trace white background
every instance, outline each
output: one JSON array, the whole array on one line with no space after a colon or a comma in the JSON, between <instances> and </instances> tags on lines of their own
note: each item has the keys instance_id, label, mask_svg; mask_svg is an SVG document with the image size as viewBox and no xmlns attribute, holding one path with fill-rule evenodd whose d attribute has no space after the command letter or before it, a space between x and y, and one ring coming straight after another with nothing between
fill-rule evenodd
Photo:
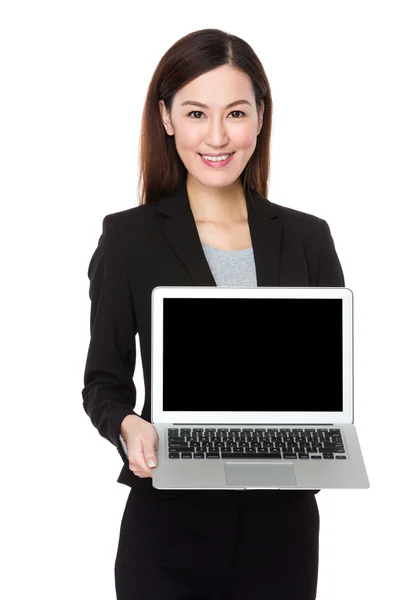
<instances>
[{"instance_id":1,"label":"white background","mask_svg":"<svg viewBox=\"0 0 418 600\"><path fill-rule=\"evenodd\" d=\"M96 432L82 407L83 374L89 339L88 262L99 240L104 215L136 206L137 165L140 119L148 83L161 56L179 37L199 29L217 27L246 39L261 59L271 84L274 103L270 200L328 220L348 286L354 292L355 354L355 420L371 483L369 490L322 490L317 496L321 519L318 600L355 600L412 598L416 592L417 533L416 503L417 443L417 238L418 92L417 87L418 25L416 1L315 1L211 3L199 2L84 2L3 2L0 16L1 84L1 184L2 356L2 443L1 548L3 552L0 596L9 600L38 597L47 600L114 600L114 564L122 515L129 488L116 482L122 463L116 449ZM138 353L136 379L139 415L143 400L142 366Z\"/></svg>"}]
</instances>

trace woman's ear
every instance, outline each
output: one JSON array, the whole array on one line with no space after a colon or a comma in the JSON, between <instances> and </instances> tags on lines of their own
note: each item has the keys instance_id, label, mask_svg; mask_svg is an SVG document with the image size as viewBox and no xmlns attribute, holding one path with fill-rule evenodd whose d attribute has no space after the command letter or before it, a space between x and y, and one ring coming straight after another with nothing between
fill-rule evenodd
<instances>
[{"instance_id":1,"label":"woman's ear","mask_svg":"<svg viewBox=\"0 0 418 600\"><path fill-rule=\"evenodd\" d=\"M162 120L163 124L168 135L174 135L174 133L171 122L170 117L166 108L163 100L159 100L159 106Z\"/></svg>"},{"instance_id":2,"label":"woman's ear","mask_svg":"<svg viewBox=\"0 0 418 600\"><path fill-rule=\"evenodd\" d=\"M261 98L260 103L260 107L258 113L258 127L257 136L260 132L262 127L263 122L264 106L264 102Z\"/></svg>"}]
</instances>

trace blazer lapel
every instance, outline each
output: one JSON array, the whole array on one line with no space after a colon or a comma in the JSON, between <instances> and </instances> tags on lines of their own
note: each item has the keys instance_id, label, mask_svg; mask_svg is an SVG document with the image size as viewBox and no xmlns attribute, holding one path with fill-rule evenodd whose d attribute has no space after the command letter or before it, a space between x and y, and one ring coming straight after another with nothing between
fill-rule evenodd
<instances>
[{"instance_id":1,"label":"blazer lapel","mask_svg":"<svg viewBox=\"0 0 418 600\"><path fill-rule=\"evenodd\" d=\"M184 179L172 195L165 197L158 201L157 211L164 216L161 220L161 229L168 242L184 265L195 285L202 286L217 286L215 282L203 250L187 194L186 180ZM279 285L279 268L282 225L279 218L279 208L252 189L245 191L249 225L256 269L258 287L275 287Z\"/></svg>"}]
</instances>

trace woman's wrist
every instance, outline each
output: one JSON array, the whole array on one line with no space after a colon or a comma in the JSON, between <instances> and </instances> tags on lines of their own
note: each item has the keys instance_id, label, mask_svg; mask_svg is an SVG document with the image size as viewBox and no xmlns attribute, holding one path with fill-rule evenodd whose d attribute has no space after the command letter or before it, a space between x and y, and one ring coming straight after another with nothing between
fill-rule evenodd
<instances>
[{"instance_id":1,"label":"woman's wrist","mask_svg":"<svg viewBox=\"0 0 418 600\"><path fill-rule=\"evenodd\" d=\"M123 419L121 423L120 432L124 439L126 440L128 432L129 432L130 428L137 425L138 421L138 420L143 421L143 419L137 415L129 414Z\"/></svg>"}]
</instances>

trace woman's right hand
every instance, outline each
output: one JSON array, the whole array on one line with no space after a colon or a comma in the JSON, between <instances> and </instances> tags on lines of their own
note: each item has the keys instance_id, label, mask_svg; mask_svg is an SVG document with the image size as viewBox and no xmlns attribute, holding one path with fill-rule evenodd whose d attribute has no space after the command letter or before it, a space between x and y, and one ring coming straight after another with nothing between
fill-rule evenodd
<instances>
[{"instance_id":1,"label":"woman's right hand","mask_svg":"<svg viewBox=\"0 0 418 600\"><path fill-rule=\"evenodd\" d=\"M128 449L129 469L137 476L141 478L152 477L152 468L148 464L154 462L153 467L157 466L156 450L158 447L159 437L155 426L137 415L127 415L121 423L121 436L125 439Z\"/></svg>"}]
</instances>

